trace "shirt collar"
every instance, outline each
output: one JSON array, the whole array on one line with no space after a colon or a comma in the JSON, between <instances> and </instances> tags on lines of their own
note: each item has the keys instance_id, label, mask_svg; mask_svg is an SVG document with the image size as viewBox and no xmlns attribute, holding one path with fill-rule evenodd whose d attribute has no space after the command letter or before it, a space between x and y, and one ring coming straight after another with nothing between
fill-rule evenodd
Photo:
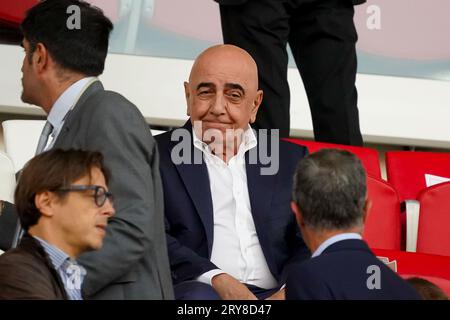
<instances>
[{"instance_id":1,"label":"shirt collar","mask_svg":"<svg viewBox=\"0 0 450 320\"><path fill-rule=\"evenodd\" d=\"M62 126L64 122L66 116L71 109L76 103L83 92L88 83L97 78L95 77L87 77L78 81L73 84L62 93L53 105L47 118L47 121L51 123L53 127L53 132L58 132Z\"/></svg>"},{"instance_id":2,"label":"shirt collar","mask_svg":"<svg viewBox=\"0 0 450 320\"><path fill-rule=\"evenodd\" d=\"M329 238L320 245L312 255L311 257L313 258L318 256L323 253L323 251L333 244L343 240L356 239L361 240L362 238L360 234L354 233L343 233L331 237Z\"/></svg>"},{"instance_id":3,"label":"shirt collar","mask_svg":"<svg viewBox=\"0 0 450 320\"><path fill-rule=\"evenodd\" d=\"M50 244L44 240L36 236L32 236L37 240L38 240L50 258L51 261L55 269L55 270L59 270L63 264L67 259L70 259L70 256L58 248Z\"/></svg>"},{"instance_id":4,"label":"shirt collar","mask_svg":"<svg viewBox=\"0 0 450 320\"><path fill-rule=\"evenodd\" d=\"M257 146L257 141L255 133L253 129L252 129L249 124L243 135L243 138L239 147L237 155L242 155L249 150ZM192 130L193 134L193 143L196 148L203 152L211 155L212 154L210 149L208 145L199 139L196 134L194 129Z\"/></svg>"}]
</instances>

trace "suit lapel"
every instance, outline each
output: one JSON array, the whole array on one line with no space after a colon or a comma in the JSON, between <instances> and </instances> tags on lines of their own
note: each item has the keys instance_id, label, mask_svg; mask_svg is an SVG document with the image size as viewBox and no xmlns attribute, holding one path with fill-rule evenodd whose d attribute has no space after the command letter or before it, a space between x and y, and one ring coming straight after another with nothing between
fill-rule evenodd
<instances>
[{"instance_id":1,"label":"suit lapel","mask_svg":"<svg viewBox=\"0 0 450 320\"><path fill-rule=\"evenodd\" d=\"M191 142L191 164L187 164L183 163L175 166L183 182L188 193L194 204L198 214L199 215L206 233L208 246L208 252L211 254L213 238L213 227L214 227L212 198L211 194L209 177L206 165L204 161L202 152L193 146L193 142ZM192 140L192 128L189 121L183 128L189 130L191 134L190 136ZM194 164L194 159L202 159L201 164ZM175 143L171 145L170 152L175 145Z\"/></svg>"},{"instance_id":2,"label":"suit lapel","mask_svg":"<svg viewBox=\"0 0 450 320\"><path fill-rule=\"evenodd\" d=\"M76 121L82 114L83 108L86 102L92 95L101 90L104 90L103 86L100 81L94 81L82 94L76 103L74 107L70 110L66 116L63 127L62 127L60 132L54 144L54 148L60 146L63 141L65 141L67 136L71 130L73 125Z\"/></svg>"},{"instance_id":3,"label":"suit lapel","mask_svg":"<svg viewBox=\"0 0 450 320\"><path fill-rule=\"evenodd\" d=\"M273 192L276 187L276 179L277 175L262 175L261 172L262 165L259 158L259 148L258 150L258 160L256 164L249 164L249 152L246 153L246 168L248 189L252 215L257 233L263 250L268 247L269 239L265 232L266 228L264 227L271 215L271 204ZM271 255L266 254L266 258ZM257 148L260 146L259 142Z\"/></svg>"}]
</instances>

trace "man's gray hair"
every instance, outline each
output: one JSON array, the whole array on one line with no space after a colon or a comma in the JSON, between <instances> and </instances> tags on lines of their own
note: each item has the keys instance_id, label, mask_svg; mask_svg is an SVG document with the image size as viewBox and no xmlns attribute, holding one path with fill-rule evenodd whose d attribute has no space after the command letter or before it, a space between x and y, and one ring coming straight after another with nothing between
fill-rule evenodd
<instances>
[{"instance_id":1,"label":"man's gray hair","mask_svg":"<svg viewBox=\"0 0 450 320\"><path fill-rule=\"evenodd\" d=\"M366 198L366 174L360 160L354 155L348 151L332 149L324 149L309 155L300 161L297 167L294 179L293 198L301 211L305 224L316 231L329 230L341 230L362 225Z\"/></svg>"}]
</instances>

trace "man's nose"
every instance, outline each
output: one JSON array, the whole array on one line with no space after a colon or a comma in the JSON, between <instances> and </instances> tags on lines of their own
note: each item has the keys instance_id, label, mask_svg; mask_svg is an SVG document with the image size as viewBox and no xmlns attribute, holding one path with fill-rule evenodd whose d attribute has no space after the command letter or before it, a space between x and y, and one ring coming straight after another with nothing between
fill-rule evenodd
<instances>
[{"instance_id":1,"label":"man's nose","mask_svg":"<svg viewBox=\"0 0 450 320\"><path fill-rule=\"evenodd\" d=\"M210 111L212 114L216 115L216 116L225 114L226 110L226 100L223 94L217 94L211 106Z\"/></svg>"},{"instance_id":2,"label":"man's nose","mask_svg":"<svg viewBox=\"0 0 450 320\"><path fill-rule=\"evenodd\" d=\"M113 205L109 198L105 202L105 203L102 208L103 212L103 214L108 216L109 217L113 216L115 214L115 210Z\"/></svg>"}]
</instances>

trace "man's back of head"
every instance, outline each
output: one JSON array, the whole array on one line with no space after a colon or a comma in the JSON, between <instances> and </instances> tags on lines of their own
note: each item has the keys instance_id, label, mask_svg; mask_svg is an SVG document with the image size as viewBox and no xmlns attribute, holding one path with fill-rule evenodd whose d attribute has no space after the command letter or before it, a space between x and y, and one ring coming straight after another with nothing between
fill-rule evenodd
<instances>
[{"instance_id":1,"label":"man's back of head","mask_svg":"<svg viewBox=\"0 0 450 320\"><path fill-rule=\"evenodd\" d=\"M359 159L348 151L331 149L324 149L302 159L297 168L295 176L293 198L301 214L303 223L307 228L318 232L329 231L346 231L353 228L362 227L365 216L366 206L366 178L364 169Z\"/></svg>"},{"instance_id":2,"label":"man's back of head","mask_svg":"<svg viewBox=\"0 0 450 320\"><path fill-rule=\"evenodd\" d=\"M30 58L36 47L37 43L41 43L46 47L54 61L58 64L60 68L88 76L99 76L103 71L108 48L109 36L113 28L111 21L105 16L101 10L81 0L44 0L29 10L21 26L24 37L30 44Z\"/></svg>"}]
</instances>

